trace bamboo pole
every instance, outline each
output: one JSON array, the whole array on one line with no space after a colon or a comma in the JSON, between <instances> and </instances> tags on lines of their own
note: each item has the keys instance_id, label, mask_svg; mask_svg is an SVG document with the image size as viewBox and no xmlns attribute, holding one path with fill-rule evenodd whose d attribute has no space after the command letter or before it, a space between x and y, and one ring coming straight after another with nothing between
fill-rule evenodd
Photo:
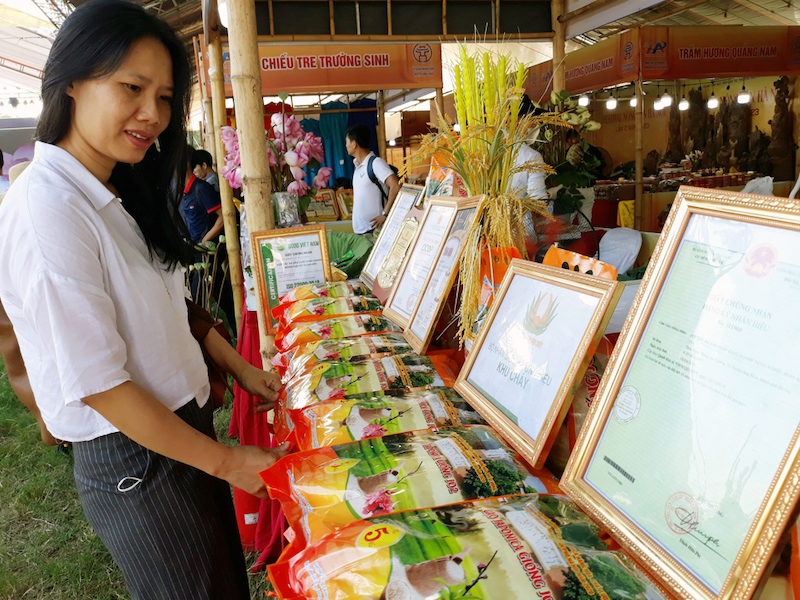
<instances>
[{"instance_id":1,"label":"bamboo pole","mask_svg":"<svg viewBox=\"0 0 800 600\"><path fill-rule=\"evenodd\" d=\"M635 92L637 99L637 104L635 108L635 189L634 212L634 228L638 230L642 229L643 187L643 159L644 161L643 143L644 97L642 91L642 79L640 70Z\"/></svg>"},{"instance_id":2,"label":"bamboo pole","mask_svg":"<svg viewBox=\"0 0 800 600\"><path fill-rule=\"evenodd\" d=\"M558 19L563 13L565 4L564 0L552 0L551 5L551 20L554 33L552 41L553 53L553 66L552 91L559 92L566 89L564 60L565 54L565 24Z\"/></svg>"},{"instance_id":3,"label":"bamboo pole","mask_svg":"<svg viewBox=\"0 0 800 600\"><path fill-rule=\"evenodd\" d=\"M563 23L565 23L570 20L588 12L592 11L616 0L594 0L594 1L573 11L558 16L558 20Z\"/></svg>"},{"instance_id":4,"label":"bamboo pole","mask_svg":"<svg viewBox=\"0 0 800 600\"><path fill-rule=\"evenodd\" d=\"M385 108L384 91L380 90L378 93L377 105L378 117L378 143L379 153L382 158L386 159L386 131Z\"/></svg>"},{"instance_id":5,"label":"bamboo pole","mask_svg":"<svg viewBox=\"0 0 800 600\"><path fill-rule=\"evenodd\" d=\"M237 128L239 139L242 168L243 192L246 200L248 229L252 232L274 229L274 218L271 198L272 182L269 167L265 137L263 101L261 91L260 64L258 50L254 0L229 0L229 47L231 59L231 80L237 115ZM271 316L264 312L268 304L265 298L261 298L260 286L256 286L258 323L262 360L265 368L269 368L271 358L275 353L274 337L267 333L267 320Z\"/></svg>"},{"instance_id":6,"label":"bamboo pole","mask_svg":"<svg viewBox=\"0 0 800 600\"><path fill-rule=\"evenodd\" d=\"M210 97L203 97L203 105L205 141L204 147L212 156L213 161L217 164L217 172L219 169L219 162L218 158L214 124L213 105L212 101Z\"/></svg>"},{"instance_id":7,"label":"bamboo pole","mask_svg":"<svg viewBox=\"0 0 800 600\"><path fill-rule=\"evenodd\" d=\"M212 90L211 104L212 102L213 133L210 137L217 152L215 156L219 183L230 278L232 289L237 336L242 330L243 279L240 242L236 222L236 209L234 205L232 191L227 180L219 175L224 157L224 146L222 142L222 128L226 123L224 80L221 40L218 32L210 32L209 49L209 72Z\"/></svg>"}]
</instances>

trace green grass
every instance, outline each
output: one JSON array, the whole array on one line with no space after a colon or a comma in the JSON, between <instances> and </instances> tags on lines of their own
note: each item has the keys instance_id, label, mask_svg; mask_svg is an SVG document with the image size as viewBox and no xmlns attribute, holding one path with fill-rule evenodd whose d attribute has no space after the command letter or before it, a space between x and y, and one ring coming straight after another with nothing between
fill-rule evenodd
<instances>
[{"instance_id":1,"label":"green grass","mask_svg":"<svg viewBox=\"0 0 800 600\"><path fill-rule=\"evenodd\" d=\"M129 598L122 577L102 543L90 527L80 506L73 478L71 457L41 444L37 424L13 393L8 382L4 366L0 359L0 600L112 600ZM219 410L215 416L215 426L220 440L229 444L236 444L225 435L230 417L230 402L227 407ZM250 577L252 598L261 600L270 587L263 572ZM258 555L249 555L247 564L252 564Z\"/></svg>"}]
</instances>

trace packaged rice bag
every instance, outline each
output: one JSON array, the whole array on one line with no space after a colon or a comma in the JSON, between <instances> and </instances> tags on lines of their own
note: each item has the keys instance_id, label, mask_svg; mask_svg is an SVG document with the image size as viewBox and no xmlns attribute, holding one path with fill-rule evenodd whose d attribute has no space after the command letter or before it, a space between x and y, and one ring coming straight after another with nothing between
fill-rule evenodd
<instances>
[{"instance_id":1,"label":"packaged rice bag","mask_svg":"<svg viewBox=\"0 0 800 600\"><path fill-rule=\"evenodd\" d=\"M342 444L369 438L424 429L487 423L454 389L440 387L427 390L409 390L394 396L380 396L370 395L366 398L350 398L320 403L292 413L292 420L295 426L295 440L301 451Z\"/></svg>"},{"instance_id":2,"label":"packaged rice bag","mask_svg":"<svg viewBox=\"0 0 800 600\"><path fill-rule=\"evenodd\" d=\"M427 357L411 353L373 358L357 361L340 360L319 362L307 371L301 372L285 383L275 410L274 427L275 434L281 441L289 439L294 428L292 416L294 412L324 401L340 399L352 395L397 389L433 386L454 386L458 370L449 358L443 356Z\"/></svg>"},{"instance_id":3,"label":"packaged rice bag","mask_svg":"<svg viewBox=\"0 0 800 600\"><path fill-rule=\"evenodd\" d=\"M380 314L383 307L377 298L365 296L353 297L329 298L319 298L307 299L281 304L271 311L274 318L278 319L280 326L285 328L287 324L308 321L316 321L332 318L336 316L349 315L362 313L375 314Z\"/></svg>"},{"instance_id":4,"label":"packaged rice bag","mask_svg":"<svg viewBox=\"0 0 800 600\"><path fill-rule=\"evenodd\" d=\"M272 363L282 377L288 378L299 371L308 369L320 361L342 359L354 360L391 354L398 354L412 352L412 348L402 334L392 333L382 335L339 339L323 340L300 347L295 347L272 358Z\"/></svg>"},{"instance_id":5,"label":"packaged rice bag","mask_svg":"<svg viewBox=\"0 0 800 600\"><path fill-rule=\"evenodd\" d=\"M287 519L300 540L311 543L357 519L404 510L440 506L472 499L530 492L558 491L552 477L535 478L516 460L514 451L504 443L494 430L486 425L398 434L291 454L260 474L271 497L280 501Z\"/></svg>"},{"instance_id":6,"label":"packaged rice bag","mask_svg":"<svg viewBox=\"0 0 800 600\"><path fill-rule=\"evenodd\" d=\"M401 332L402 328L394 324L384 317L376 315L354 315L307 323L302 323L279 330L275 343L279 351L284 352L295 347L324 340L345 338L393 332Z\"/></svg>"},{"instance_id":7,"label":"packaged rice bag","mask_svg":"<svg viewBox=\"0 0 800 600\"><path fill-rule=\"evenodd\" d=\"M574 396L566 418L547 457L546 467L559 477L563 472L570 455L573 450L598 388L614 346L607 338L603 337L600 342Z\"/></svg>"},{"instance_id":8,"label":"packaged rice bag","mask_svg":"<svg viewBox=\"0 0 800 600\"><path fill-rule=\"evenodd\" d=\"M349 281L330 282L323 284L312 284L299 286L289 291L279 298L281 304L307 299L318 298L360 296L369 295L370 291L363 283L358 280L347 280Z\"/></svg>"},{"instance_id":9,"label":"packaged rice bag","mask_svg":"<svg viewBox=\"0 0 800 600\"><path fill-rule=\"evenodd\" d=\"M281 600L547 600L661 600L665 598L636 566L620 552L606 551L597 528L568 498L561 496L527 495L456 504L452 506L380 516L354 522L301 551L290 559L268 567L270 578Z\"/></svg>"}]
</instances>

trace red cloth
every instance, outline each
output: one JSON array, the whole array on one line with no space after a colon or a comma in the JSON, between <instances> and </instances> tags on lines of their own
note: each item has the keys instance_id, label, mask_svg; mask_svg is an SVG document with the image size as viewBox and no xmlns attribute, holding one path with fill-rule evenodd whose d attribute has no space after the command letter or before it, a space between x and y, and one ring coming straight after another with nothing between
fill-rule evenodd
<instances>
[{"instance_id":1,"label":"red cloth","mask_svg":"<svg viewBox=\"0 0 800 600\"><path fill-rule=\"evenodd\" d=\"M263 447L276 447L275 438L270 432L266 413L253 414L254 397L240 388L237 383L234 387L234 398L232 414L228 435L233 438L239 438L241 445L255 445ZM261 499L255 539L255 549L263 554L259 562L268 564L276 560L286 544L283 534L286 528L286 522L277 500ZM256 312L247 311L243 306L242 324L237 347L239 354L252 365L262 369L262 362L259 350L259 336Z\"/></svg>"}]
</instances>

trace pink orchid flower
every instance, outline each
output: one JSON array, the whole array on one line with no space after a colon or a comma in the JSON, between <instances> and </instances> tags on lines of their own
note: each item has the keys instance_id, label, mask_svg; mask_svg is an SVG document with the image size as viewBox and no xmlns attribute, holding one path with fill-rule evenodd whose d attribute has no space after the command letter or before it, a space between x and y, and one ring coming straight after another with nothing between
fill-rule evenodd
<instances>
[{"instance_id":1,"label":"pink orchid flower","mask_svg":"<svg viewBox=\"0 0 800 600\"><path fill-rule=\"evenodd\" d=\"M365 498L366 502L364 511L373 514L371 515L388 514L394 510L395 504L391 497L391 493L387 488L383 488L375 492L366 495Z\"/></svg>"},{"instance_id":2,"label":"pink orchid flower","mask_svg":"<svg viewBox=\"0 0 800 600\"><path fill-rule=\"evenodd\" d=\"M289 184L287 188L288 192L296 194L298 197L302 197L306 195L309 190L309 186L302 180L297 180Z\"/></svg>"},{"instance_id":3,"label":"pink orchid flower","mask_svg":"<svg viewBox=\"0 0 800 600\"><path fill-rule=\"evenodd\" d=\"M364 427L362 434L364 438L380 437L388 433L388 430L379 423L371 423Z\"/></svg>"},{"instance_id":4,"label":"pink orchid flower","mask_svg":"<svg viewBox=\"0 0 800 600\"><path fill-rule=\"evenodd\" d=\"M318 172L313 181L313 184L316 189L321 189L328 185L332 171L332 168L328 167L322 167Z\"/></svg>"},{"instance_id":5,"label":"pink orchid flower","mask_svg":"<svg viewBox=\"0 0 800 600\"><path fill-rule=\"evenodd\" d=\"M312 310L313 314L317 315L321 315L325 314L325 306L321 305L317 305L312 308Z\"/></svg>"},{"instance_id":6,"label":"pink orchid flower","mask_svg":"<svg viewBox=\"0 0 800 600\"><path fill-rule=\"evenodd\" d=\"M318 332L321 338L324 339L330 339L330 338L332 334L332 327L330 326L324 326L319 328Z\"/></svg>"}]
</instances>

